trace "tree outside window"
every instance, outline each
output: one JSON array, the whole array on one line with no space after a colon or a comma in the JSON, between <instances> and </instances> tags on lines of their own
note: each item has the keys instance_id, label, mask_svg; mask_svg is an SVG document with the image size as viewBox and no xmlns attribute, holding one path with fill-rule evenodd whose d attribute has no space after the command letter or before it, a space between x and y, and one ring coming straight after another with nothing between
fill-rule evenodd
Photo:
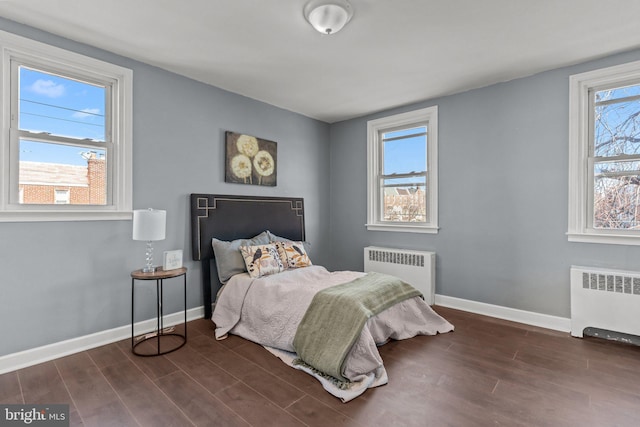
<instances>
[{"instance_id":1,"label":"tree outside window","mask_svg":"<svg viewBox=\"0 0 640 427\"><path fill-rule=\"evenodd\" d=\"M569 204L568 241L598 243L640 245L640 61L570 76L569 145Z\"/></svg>"},{"instance_id":2,"label":"tree outside window","mask_svg":"<svg viewBox=\"0 0 640 427\"><path fill-rule=\"evenodd\" d=\"M597 229L637 229L640 224L640 85L631 86L595 91L593 95L594 114L593 139L593 172L594 176L593 195L594 202L593 213L593 227Z\"/></svg>"}]
</instances>

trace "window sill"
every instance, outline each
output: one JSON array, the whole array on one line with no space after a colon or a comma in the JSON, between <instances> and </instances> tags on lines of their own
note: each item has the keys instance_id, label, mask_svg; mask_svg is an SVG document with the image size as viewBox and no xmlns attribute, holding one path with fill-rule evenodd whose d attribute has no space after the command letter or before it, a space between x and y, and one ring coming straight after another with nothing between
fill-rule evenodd
<instances>
[{"instance_id":1,"label":"window sill","mask_svg":"<svg viewBox=\"0 0 640 427\"><path fill-rule=\"evenodd\" d=\"M439 228L434 226L419 225L397 224L366 224L367 230L370 231L381 231L402 232L419 233L434 234L438 233Z\"/></svg>"},{"instance_id":2,"label":"window sill","mask_svg":"<svg viewBox=\"0 0 640 427\"><path fill-rule=\"evenodd\" d=\"M581 233L569 232L567 234L569 242L588 243L606 244L625 245L635 246L640 245L640 234L636 235L622 235L610 234L588 233Z\"/></svg>"},{"instance_id":3,"label":"window sill","mask_svg":"<svg viewBox=\"0 0 640 427\"><path fill-rule=\"evenodd\" d=\"M91 211L56 212L50 211L5 211L0 213L0 222L53 222L76 221L94 221L117 220L132 220L132 212L128 211L101 212Z\"/></svg>"}]
</instances>

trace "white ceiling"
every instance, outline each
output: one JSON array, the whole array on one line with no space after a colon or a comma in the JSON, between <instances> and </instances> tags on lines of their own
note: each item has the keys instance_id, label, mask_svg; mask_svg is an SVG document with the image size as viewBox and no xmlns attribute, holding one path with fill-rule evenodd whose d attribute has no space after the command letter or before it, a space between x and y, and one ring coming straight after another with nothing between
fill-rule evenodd
<instances>
[{"instance_id":1,"label":"white ceiling","mask_svg":"<svg viewBox=\"0 0 640 427\"><path fill-rule=\"evenodd\" d=\"M355 16L341 32L327 37L318 33L304 20L304 0L4 0L0 4L0 16L172 71L212 85L329 123L516 78L640 47L640 0L350 0Z\"/></svg>"}]
</instances>

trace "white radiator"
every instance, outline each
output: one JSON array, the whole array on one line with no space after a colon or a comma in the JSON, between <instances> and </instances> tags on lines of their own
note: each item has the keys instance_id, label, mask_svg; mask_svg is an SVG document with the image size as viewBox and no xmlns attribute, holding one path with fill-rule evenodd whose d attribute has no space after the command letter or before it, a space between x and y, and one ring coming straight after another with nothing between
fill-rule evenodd
<instances>
[{"instance_id":1,"label":"white radiator","mask_svg":"<svg viewBox=\"0 0 640 427\"><path fill-rule=\"evenodd\" d=\"M435 252L430 252L410 250L375 247L364 247L364 272L377 272L395 276L410 284L422 292L425 300L429 305L433 305L435 297Z\"/></svg>"},{"instance_id":2,"label":"white radiator","mask_svg":"<svg viewBox=\"0 0 640 427\"><path fill-rule=\"evenodd\" d=\"M597 269L585 267L572 266L570 275L571 289L571 336L582 337L585 328L590 327L621 333L640 336L640 272L617 271L606 269Z\"/></svg>"}]
</instances>

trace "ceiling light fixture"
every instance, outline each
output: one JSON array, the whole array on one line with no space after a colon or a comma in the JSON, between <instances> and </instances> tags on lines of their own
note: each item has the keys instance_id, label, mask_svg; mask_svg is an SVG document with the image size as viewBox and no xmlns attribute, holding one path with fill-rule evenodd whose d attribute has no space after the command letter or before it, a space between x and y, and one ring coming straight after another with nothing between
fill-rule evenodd
<instances>
[{"instance_id":1,"label":"ceiling light fixture","mask_svg":"<svg viewBox=\"0 0 640 427\"><path fill-rule=\"evenodd\" d=\"M304 15L308 22L319 32L326 35L334 34L341 30L350 20L353 15L353 9L347 0L311 0L304 8Z\"/></svg>"}]
</instances>

